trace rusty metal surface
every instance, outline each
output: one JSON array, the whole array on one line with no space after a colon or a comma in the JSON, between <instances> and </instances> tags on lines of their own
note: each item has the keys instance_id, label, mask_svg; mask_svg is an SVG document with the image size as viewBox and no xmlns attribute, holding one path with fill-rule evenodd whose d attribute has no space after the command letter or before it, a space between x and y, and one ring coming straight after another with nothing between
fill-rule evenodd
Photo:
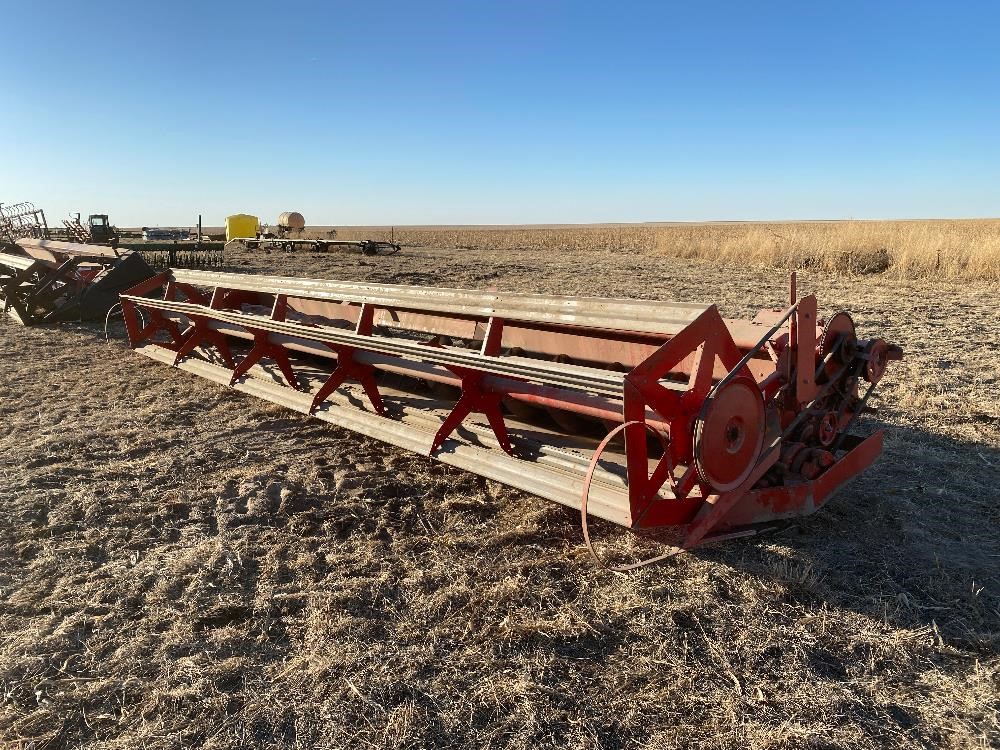
<instances>
[{"instance_id":1,"label":"rusty metal surface","mask_svg":"<svg viewBox=\"0 0 1000 750\"><path fill-rule=\"evenodd\" d=\"M32 238L18 239L18 244L10 247L18 252L0 252L0 312L25 325L71 320L101 319L119 302L118 295L125 289L154 274L139 256L128 253L118 254L108 248Z\"/></svg>"},{"instance_id":2,"label":"rusty metal surface","mask_svg":"<svg viewBox=\"0 0 1000 750\"><path fill-rule=\"evenodd\" d=\"M33 255L40 254L71 256L90 258L118 258L120 253L116 250L107 246L77 243L48 239L26 238L16 242L26 253Z\"/></svg>"},{"instance_id":3,"label":"rusty metal surface","mask_svg":"<svg viewBox=\"0 0 1000 750\"><path fill-rule=\"evenodd\" d=\"M841 488L860 473L872 465L882 452L884 432L878 431L867 438L856 441L840 459L816 479L803 482L792 486L758 488L749 493L739 505L726 517L726 525L737 527L755 523L784 519L811 514L820 508Z\"/></svg>"},{"instance_id":4,"label":"rusty metal surface","mask_svg":"<svg viewBox=\"0 0 1000 750\"><path fill-rule=\"evenodd\" d=\"M391 310L430 311L438 315L454 315L478 318L500 317L508 320L667 334L684 327L709 306L704 304L654 302L634 300L473 291L457 289L386 284L371 284L291 277L249 276L175 269L174 278L178 283L286 295L291 303L296 298L373 305Z\"/></svg>"}]
</instances>

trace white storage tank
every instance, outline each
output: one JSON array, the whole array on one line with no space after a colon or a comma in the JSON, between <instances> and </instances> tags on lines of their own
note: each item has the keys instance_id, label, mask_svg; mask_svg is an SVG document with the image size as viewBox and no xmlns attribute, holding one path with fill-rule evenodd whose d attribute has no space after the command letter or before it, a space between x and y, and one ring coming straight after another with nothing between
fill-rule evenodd
<instances>
[{"instance_id":1,"label":"white storage tank","mask_svg":"<svg viewBox=\"0 0 1000 750\"><path fill-rule=\"evenodd\" d=\"M278 226L286 230L301 231L305 228L305 221L302 213L294 212L284 212L279 215L278 220Z\"/></svg>"}]
</instances>

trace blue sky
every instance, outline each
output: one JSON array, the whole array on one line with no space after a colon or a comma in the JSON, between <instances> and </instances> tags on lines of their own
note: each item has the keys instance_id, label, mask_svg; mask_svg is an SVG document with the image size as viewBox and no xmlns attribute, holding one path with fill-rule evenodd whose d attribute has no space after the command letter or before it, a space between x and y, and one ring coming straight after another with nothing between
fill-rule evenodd
<instances>
[{"instance_id":1,"label":"blue sky","mask_svg":"<svg viewBox=\"0 0 1000 750\"><path fill-rule=\"evenodd\" d=\"M118 225L191 224L199 212L214 226L230 213L249 212L271 220L282 210L300 210L311 224L421 224L999 216L1000 207L1000 2L601 3L549 1L392 3L388 2L1 2L4 31L0 54L0 201L32 200L56 220L71 211L109 213Z\"/></svg>"}]
</instances>

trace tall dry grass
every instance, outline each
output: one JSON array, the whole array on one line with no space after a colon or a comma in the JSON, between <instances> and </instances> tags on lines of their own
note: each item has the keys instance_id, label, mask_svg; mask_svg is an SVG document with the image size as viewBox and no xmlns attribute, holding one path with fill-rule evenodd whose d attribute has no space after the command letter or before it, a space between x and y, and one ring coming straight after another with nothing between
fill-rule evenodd
<instances>
[{"instance_id":1,"label":"tall dry grass","mask_svg":"<svg viewBox=\"0 0 1000 750\"><path fill-rule=\"evenodd\" d=\"M348 227L340 230L338 236L346 239L388 239L419 246L460 247L478 251L492 251L525 248L556 252L613 251L658 253L679 258L709 259L718 262L814 269L842 273L882 273L895 278L920 278L937 277L955 280L1000 280L1000 219L968 220L852 221L825 222L596 225L481 227Z\"/></svg>"}]
</instances>

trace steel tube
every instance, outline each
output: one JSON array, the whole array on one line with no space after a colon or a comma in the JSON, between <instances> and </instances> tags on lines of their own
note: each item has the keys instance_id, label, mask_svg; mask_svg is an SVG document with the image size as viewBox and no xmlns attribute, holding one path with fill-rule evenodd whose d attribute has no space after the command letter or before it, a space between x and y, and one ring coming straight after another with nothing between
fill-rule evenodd
<instances>
[{"instance_id":1,"label":"steel tube","mask_svg":"<svg viewBox=\"0 0 1000 750\"><path fill-rule=\"evenodd\" d=\"M525 403L558 409L603 421L619 422L623 419L620 401L569 389L537 384L501 376L492 375L484 378L484 385L496 392ZM355 356L358 361L386 372L456 387L461 387L461 379L442 366L369 351L357 351ZM298 336L276 334L271 337L273 341L293 351L336 361L337 353L327 346ZM243 327L218 321L209 321L209 328L248 342L253 342L254 335ZM663 421L651 410L647 410L647 423L665 433L669 432L669 424ZM183 314L174 313L167 316L181 323L190 323L190 318ZM155 301L131 298L140 307L151 302ZM428 355L439 350L427 348Z\"/></svg>"}]
</instances>

